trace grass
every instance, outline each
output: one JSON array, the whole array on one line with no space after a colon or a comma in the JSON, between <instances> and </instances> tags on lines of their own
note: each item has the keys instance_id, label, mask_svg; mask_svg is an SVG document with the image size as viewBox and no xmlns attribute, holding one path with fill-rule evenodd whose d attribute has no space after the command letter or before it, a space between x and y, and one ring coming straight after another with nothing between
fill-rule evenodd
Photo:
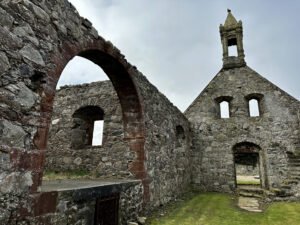
<instances>
[{"instance_id":1,"label":"grass","mask_svg":"<svg viewBox=\"0 0 300 225\"><path fill-rule=\"evenodd\" d=\"M59 172L53 171L45 171L43 176L43 180L54 180L71 179L80 179L89 178L91 177L89 172L84 170L74 170L72 171Z\"/></svg>"},{"instance_id":2,"label":"grass","mask_svg":"<svg viewBox=\"0 0 300 225\"><path fill-rule=\"evenodd\" d=\"M236 207L234 200L234 196L226 194L212 193L204 193L202 194L198 194L183 201L178 203L178 202L168 208L164 216L159 216L160 212L156 212L153 217L148 220L147 225L286 225L300 225L300 203L277 202L272 204L262 213L254 213L241 210Z\"/></svg>"},{"instance_id":3,"label":"grass","mask_svg":"<svg viewBox=\"0 0 300 225\"><path fill-rule=\"evenodd\" d=\"M260 185L260 180L237 180L237 185Z\"/></svg>"}]
</instances>

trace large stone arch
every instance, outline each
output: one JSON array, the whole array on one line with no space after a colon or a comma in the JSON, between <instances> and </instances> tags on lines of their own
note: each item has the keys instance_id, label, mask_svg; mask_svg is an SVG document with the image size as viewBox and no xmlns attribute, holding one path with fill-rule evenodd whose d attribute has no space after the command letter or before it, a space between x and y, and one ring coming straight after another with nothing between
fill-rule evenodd
<instances>
[{"instance_id":1,"label":"large stone arch","mask_svg":"<svg viewBox=\"0 0 300 225\"><path fill-rule=\"evenodd\" d=\"M142 101L137 89L136 84L133 79L135 69L125 61L122 55L109 43L98 40L87 43L83 43L73 46L69 43L64 44L60 51L51 56L52 63L56 65L56 69L47 71L46 83L43 87L42 90L44 94L41 101L41 119L43 123L41 125L34 140L34 142L38 149L42 150L46 149L47 135L49 127L50 119L55 92L56 85L64 68L71 59L76 56L80 56L92 61L101 67L111 80L119 98L121 104L124 124L125 138L129 143L132 150L136 152L137 157L137 161L133 162L131 168L131 172L137 176L135 177L141 179L145 178L144 157L144 125Z\"/></svg>"},{"instance_id":2,"label":"large stone arch","mask_svg":"<svg viewBox=\"0 0 300 225\"><path fill-rule=\"evenodd\" d=\"M131 149L136 155L136 160L129 165L129 169L137 179L142 179L144 185L145 193L144 197L147 202L148 198L148 185L146 179L144 144L145 140L144 127L144 123L142 99L138 92L137 85L133 79L136 69L129 64L120 53L110 42L106 42L102 39L97 39L90 41L76 44L68 42L64 43L57 53L56 51L50 58L51 63L55 65L55 69L48 70L46 76L46 82L40 89L43 93L41 101L41 124L33 141L38 149L44 151L47 147L47 138L52 111L53 102L57 83L64 68L73 57L80 56L85 58L93 62L102 68L112 82L121 103L124 125L125 138ZM40 175L38 185L40 185L42 175Z\"/></svg>"}]
</instances>

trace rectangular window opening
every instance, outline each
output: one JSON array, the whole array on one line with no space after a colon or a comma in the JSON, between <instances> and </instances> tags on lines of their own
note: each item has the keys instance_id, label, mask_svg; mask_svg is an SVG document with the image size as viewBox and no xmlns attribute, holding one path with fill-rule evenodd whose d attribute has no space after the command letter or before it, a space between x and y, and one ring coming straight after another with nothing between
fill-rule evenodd
<instances>
[{"instance_id":1,"label":"rectangular window opening","mask_svg":"<svg viewBox=\"0 0 300 225\"><path fill-rule=\"evenodd\" d=\"M224 101L220 103L220 117L223 118L230 118L229 106L229 102L225 101Z\"/></svg>"},{"instance_id":2,"label":"rectangular window opening","mask_svg":"<svg viewBox=\"0 0 300 225\"><path fill-rule=\"evenodd\" d=\"M97 146L102 145L103 138L103 134L104 120L96 120L98 121L94 121L94 128L93 133L92 146Z\"/></svg>"},{"instance_id":3,"label":"rectangular window opening","mask_svg":"<svg viewBox=\"0 0 300 225\"><path fill-rule=\"evenodd\" d=\"M259 104L257 100L255 99L251 99L249 102L249 111L250 117L258 117L260 116L259 109Z\"/></svg>"}]
</instances>

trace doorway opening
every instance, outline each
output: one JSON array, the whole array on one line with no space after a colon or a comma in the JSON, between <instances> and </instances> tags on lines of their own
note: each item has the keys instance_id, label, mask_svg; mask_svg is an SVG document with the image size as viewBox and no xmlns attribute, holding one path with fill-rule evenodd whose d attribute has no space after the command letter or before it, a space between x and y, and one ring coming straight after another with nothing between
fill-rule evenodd
<instances>
[{"instance_id":1,"label":"doorway opening","mask_svg":"<svg viewBox=\"0 0 300 225\"><path fill-rule=\"evenodd\" d=\"M234 146L233 150L234 162L234 166L235 178L236 186L248 185L262 187L264 186L264 178L263 174L264 174L263 160L261 151L260 147L252 143L247 142L243 142Z\"/></svg>"},{"instance_id":2,"label":"doorway opening","mask_svg":"<svg viewBox=\"0 0 300 225\"><path fill-rule=\"evenodd\" d=\"M260 186L261 184L260 179L259 158L259 154L257 153L235 153L234 156L236 180L237 185L256 185Z\"/></svg>"}]
</instances>

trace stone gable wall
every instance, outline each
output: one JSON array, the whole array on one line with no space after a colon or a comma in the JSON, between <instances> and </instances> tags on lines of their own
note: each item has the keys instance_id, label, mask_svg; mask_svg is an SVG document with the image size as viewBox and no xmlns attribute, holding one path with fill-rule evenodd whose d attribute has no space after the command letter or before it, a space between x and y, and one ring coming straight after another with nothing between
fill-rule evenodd
<instances>
[{"instance_id":1,"label":"stone gable wall","mask_svg":"<svg viewBox=\"0 0 300 225\"><path fill-rule=\"evenodd\" d=\"M205 190L225 191L229 192L235 190L235 183L233 155L233 147L237 144L243 142L249 142L258 145L261 149L261 155L264 162L264 168L260 169L264 171L266 177L264 186L271 188L279 187L286 177L288 172L287 152L291 152L295 153L299 147L300 140L299 127L299 116L300 106L299 101L290 96L252 70L248 67L243 67L220 71L199 96L186 111L185 114L191 123L193 132L193 184ZM260 117L249 117L248 105L246 97L252 94L264 96L260 99L261 113ZM220 118L219 111L219 100L230 98L230 118Z\"/></svg>"}]
</instances>

